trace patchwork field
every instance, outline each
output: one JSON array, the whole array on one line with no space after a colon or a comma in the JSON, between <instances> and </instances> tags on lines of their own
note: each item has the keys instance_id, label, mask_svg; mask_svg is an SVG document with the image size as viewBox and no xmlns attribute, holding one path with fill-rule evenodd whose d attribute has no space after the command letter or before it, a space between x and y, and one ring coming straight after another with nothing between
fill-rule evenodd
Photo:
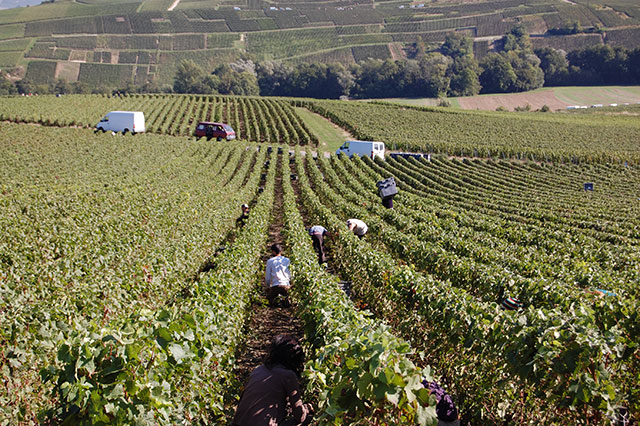
<instances>
[{"instance_id":1,"label":"patchwork field","mask_svg":"<svg viewBox=\"0 0 640 426\"><path fill-rule=\"evenodd\" d=\"M531 34L534 47L549 46L567 50L602 43L631 48L637 47L640 33L640 8L634 0L607 0L602 6L586 1L568 3L562 0L491 0L424 3L371 1L313 2L274 2L230 0L223 2L180 1L171 11L172 0L148 0L141 2L129 0L78 2L65 0L24 8L0 10L0 39L10 42L25 41L25 45L13 55L2 54L1 65L37 83L50 82L56 72L44 73L28 64L46 59L64 64L72 60L91 65L91 73L80 72L74 80L74 73L62 74L67 79L93 84L123 85L127 82L171 84L178 62L188 58L210 70L220 64L248 57L255 61L274 60L296 63L303 61L352 63L368 59L401 59L409 56L418 40L422 40L428 50L437 48L449 32L460 31L473 37L476 56L481 57L491 49L494 41L521 21ZM586 29L601 28L603 33L583 33L571 35L548 35L547 30L560 26L565 22L574 22ZM149 56L163 65L155 69L147 68ZM146 72L138 72L137 68L145 68ZM111 59L124 57L123 61Z\"/></svg>"}]
</instances>

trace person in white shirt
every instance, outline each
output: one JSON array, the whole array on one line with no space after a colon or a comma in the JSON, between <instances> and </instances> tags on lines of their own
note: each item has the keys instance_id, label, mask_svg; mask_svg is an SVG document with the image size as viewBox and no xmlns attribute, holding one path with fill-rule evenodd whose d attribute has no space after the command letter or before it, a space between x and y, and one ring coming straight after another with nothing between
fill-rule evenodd
<instances>
[{"instance_id":1,"label":"person in white shirt","mask_svg":"<svg viewBox=\"0 0 640 426\"><path fill-rule=\"evenodd\" d=\"M265 275L266 293L270 306L274 306L275 299L279 295L283 295L285 298L285 307L289 307L288 291L290 287L290 282L291 276L289 267L290 263L290 260L282 255L283 250L281 244L273 244L271 247L274 256L267 261Z\"/></svg>"},{"instance_id":2,"label":"person in white shirt","mask_svg":"<svg viewBox=\"0 0 640 426\"><path fill-rule=\"evenodd\" d=\"M346 222L348 229L354 233L358 238L362 239L367 232L368 231L368 227L364 221L357 219L348 219Z\"/></svg>"}]
</instances>

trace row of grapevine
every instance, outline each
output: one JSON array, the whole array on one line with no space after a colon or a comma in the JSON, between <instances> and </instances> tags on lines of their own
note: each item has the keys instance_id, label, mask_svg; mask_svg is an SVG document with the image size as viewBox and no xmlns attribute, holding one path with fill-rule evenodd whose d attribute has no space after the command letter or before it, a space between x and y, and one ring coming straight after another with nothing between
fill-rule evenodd
<instances>
[{"instance_id":1,"label":"row of grapevine","mask_svg":"<svg viewBox=\"0 0 640 426\"><path fill-rule=\"evenodd\" d=\"M295 101L298 105L307 107L324 116L362 140L377 140L385 142L388 149L441 153L454 156L530 159L541 161L555 161L593 163L603 163L610 162L636 164L640 161L640 153L637 144L631 143L640 137L640 124L631 118L620 116L599 117L595 119L585 116L580 117L557 114L549 115L534 113L524 113L520 114L470 111L454 111L441 108L420 108L378 103L351 103L335 101Z\"/></svg>"},{"instance_id":2,"label":"row of grapevine","mask_svg":"<svg viewBox=\"0 0 640 426\"><path fill-rule=\"evenodd\" d=\"M416 228L409 214L393 214L376 205L379 215L397 227L397 231L374 218L367 218L378 230L377 236L393 251L409 262L441 279L448 279L454 285L487 302L497 302L506 295L515 295L532 306L564 307L568 310L574 304L578 304L590 297L579 288L609 288L619 293L628 291L630 295L637 294L637 289L627 286L627 282L637 282L637 273L631 265L627 274L619 274L622 262L610 267L616 271L592 267L588 282L584 276L584 259L571 259L573 247L556 244L555 255L562 254L571 261L563 268L550 255L549 260L555 268L548 277L540 277L536 274L529 278L520 277L513 269L500 267L503 256L511 261L512 246L501 248L499 240L481 236L474 244L474 235L462 235L458 229L451 229L438 236L438 219L429 226ZM637 298L623 299L598 307L599 314L607 318L623 318L626 311L634 311ZM535 271L539 268L547 268L548 264L540 263L535 258L529 260L527 266ZM635 326L630 328L623 322L619 322L624 334L633 340ZM611 251L614 258L619 248L598 245L599 252ZM602 332L607 332L608 320L598 320L596 324ZM355 186L352 173L342 179ZM356 200L348 192L340 191L346 199ZM366 188L359 188L358 193L366 192ZM368 181L369 187L375 186L375 182ZM423 237L424 233L435 235ZM472 255L477 252L477 259Z\"/></svg>"},{"instance_id":3,"label":"row of grapevine","mask_svg":"<svg viewBox=\"0 0 640 426\"><path fill-rule=\"evenodd\" d=\"M229 389L235 353L242 336L242 328L262 249L265 243L274 194L275 168L271 168L266 179L265 190L258 199L248 223L236 236L233 246L218 257L214 269L200 276L193 284L190 297L171 304L159 311L138 313L100 330L94 330L90 333L80 332L72 336L59 352L60 367L50 373L56 378L61 401L65 404L76 405L80 408L79 416L90 419L93 423L102 421L123 423L144 422L171 424L178 422L208 422L226 418L225 397ZM258 174L253 172L252 187L256 187Z\"/></svg>"},{"instance_id":4,"label":"row of grapevine","mask_svg":"<svg viewBox=\"0 0 640 426\"><path fill-rule=\"evenodd\" d=\"M0 119L16 122L29 122L55 126L74 126L93 127L109 110L140 110L145 113L147 132L174 135L193 135L198 121L220 121L228 123L236 130L237 138L259 142L311 145L317 145L317 139L307 128L288 102L278 99L265 99L248 97L185 95L136 95L117 97L93 95L66 95L60 98L52 96L24 97L6 97L0 105Z\"/></svg>"},{"instance_id":5,"label":"row of grapevine","mask_svg":"<svg viewBox=\"0 0 640 426\"><path fill-rule=\"evenodd\" d=\"M1 417L32 423L37 418L68 422L166 424L186 422L222 422L230 416L229 402L235 399L232 372L250 293L255 291L255 278L266 236L273 196L276 168L269 168L264 191L252 211L250 222L236 234L232 247L211 261L212 252L229 229L232 219L228 212L254 192L258 183L267 150L246 150L247 145L183 144L172 138L149 137L105 139L82 129L34 129L27 140L20 138L27 126L9 125L3 129L3 195L11 194L11 202L3 203L0 218L12 233L2 252L3 277L2 334L3 407ZM296 296L302 303L314 351L307 369L310 393L319 401L318 420L324 422L386 419L390 423L434 424L434 400L421 382L432 378L429 370L417 368L411 360L416 356L407 343L393 336L385 325L356 310L330 277L319 268L295 203L289 180L285 185L287 212L287 236L295 266ZM207 273L192 275L204 263L214 266ZM289 176L288 163L283 175Z\"/></svg>"},{"instance_id":6,"label":"row of grapevine","mask_svg":"<svg viewBox=\"0 0 640 426\"><path fill-rule=\"evenodd\" d=\"M51 384L42 384L38 378L39 370L47 364L57 367L56 352L71 336L118 322L141 311L159 309L188 294L192 275L207 260L233 224L229 212L255 192L260 171L251 164L263 164L259 157L252 163L242 147L218 146L202 143L184 145L170 139L153 136L131 140L105 139L81 129L27 129L20 125L5 125L2 129L2 163L3 194L0 219L6 237L1 242L0 283L3 296L0 306L1 369L5 385L0 393L3 402L0 417L31 421L47 407ZM211 194L211 185L225 189Z\"/></svg>"},{"instance_id":7,"label":"row of grapevine","mask_svg":"<svg viewBox=\"0 0 640 426\"><path fill-rule=\"evenodd\" d=\"M494 221L498 218L504 218L508 223L500 225L504 228L527 224L527 232L535 231L536 239L528 238L527 246L534 246L538 249L544 249L552 255L557 251L559 246L579 258L578 262L581 263L587 260L599 264L608 269L618 271L623 270L633 274L632 269L623 265L633 265L638 244L637 237L637 223L633 226L634 218L632 208L628 213L628 218L624 216L622 208L617 211L618 223L612 221L608 227L596 216L590 221L580 217L572 221L571 215L579 216L573 212L580 209L580 205L576 203L566 217L546 213L557 210L554 206L533 206L523 203L520 211L516 210L509 212L507 207L501 208L501 200L484 203L481 196L478 200L468 199L468 195L461 197L457 195L458 188L449 189L451 195L447 196L447 191L439 188L439 183L431 181L426 185L415 177L420 175L405 173L409 170L398 167L393 167L390 161L379 169L382 174L389 173L411 183L410 190L421 196L426 194L436 197L438 201L452 206L457 205L464 209L464 215L473 215L475 211L483 215L490 215ZM479 224L482 218L475 217L468 222L474 222L474 233L482 230ZM552 244L545 242L544 235L554 229ZM628 224L632 229L628 230L617 223ZM632 281L638 276L631 275L626 278ZM519 245L523 245L523 236L520 235ZM612 246L607 250L606 245ZM621 233L616 235L615 230ZM558 261L554 261L556 267Z\"/></svg>"},{"instance_id":8,"label":"row of grapevine","mask_svg":"<svg viewBox=\"0 0 640 426\"><path fill-rule=\"evenodd\" d=\"M545 309L532 307L519 314L501 311L496 303L485 302L450 284L395 262L382 253L366 250L364 242L357 250L349 249L341 235L335 247L334 257L341 260L341 269L352 272L358 294L375 305L378 313L398 322L415 344L428 341L426 348L441 368L460 378L459 395L465 395L467 408L477 416L484 411L487 416L521 415L527 418L566 419L571 409L591 418L599 418L620 403L629 403L634 392L632 376L637 373L637 366L625 360L632 353L638 330L633 316L627 316L632 307L624 301L597 300L593 298L587 303ZM312 163L307 165L321 199L335 211L346 215L373 219L363 207L343 199L325 184L331 169L323 166L324 179ZM546 392L548 398L557 404L559 408L543 413L536 413L542 402L539 395ZM611 317L606 314L612 305L623 305L626 309ZM347 186L334 181L335 191L345 195L350 192ZM378 237L378 222L374 221L370 232ZM526 392L527 397L522 400L513 397L520 392ZM473 372L463 368L473 362ZM594 382L584 380L592 376L597 377ZM503 406L499 413L494 412L496 406ZM380 238L382 244L393 244ZM621 334L617 327L626 330Z\"/></svg>"},{"instance_id":9,"label":"row of grapevine","mask_svg":"<svg viewBox=\"0 0 640 426\"><path fill-rule=\"evenodd\" d=\"M336 278L326 273L318 263L299 210L289 176L290 172L289 164L285 161L282 168L284 196L285 237L294 269L295 285L292 289L300 303L300 314L306 325L307 339L311 344L314 354L305 371L308 379L308 389L318 402L318 414L315 420L322 424L351 423L367 420L389 424L435 424L434 401L422 384L422 380L432 380L430 369L417 369L410 359L416 356L408 344L392 334L387 326L375 320L364 312L357 310L338 285ZM301 191L309 196L310 188L305 176L301 176L299 184ZM294 159L298 167L302 164L299 152Z\"/></svg>"}]
</instances>

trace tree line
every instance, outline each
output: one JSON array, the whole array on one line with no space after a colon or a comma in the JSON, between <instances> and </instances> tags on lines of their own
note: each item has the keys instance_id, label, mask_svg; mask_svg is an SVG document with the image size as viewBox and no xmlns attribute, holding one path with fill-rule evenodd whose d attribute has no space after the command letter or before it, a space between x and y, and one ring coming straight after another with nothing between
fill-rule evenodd
<instances>
[{"instance_id":1,"label":"tree line","mask_svg":"<svg viewBox=\"0 0 640 426\"><path fill-rule=\"evenodd\" d=\"M361 98L470 96L482 93L503 93L527 91L546 86L640 84L640 47L633 50L607 45L598 45L566 53L552 48L533 49L525 27L519 24L497 41L496 51L479 60L473 55L473 40L461 33L449 34L437 52L427 52L424 43L419 39L409 51L410 59L396 60L370 59L347 67L341 64L307 63L292 65L274 61L257 62L243 59L233 63L223 64L209 73L191 60L179 62L172 87L159 88L150 82L143 86L128 85L113 92L151 92L279 96L336 99L342 97ZM69 83L59 80L47 86L36 86L25 80L13 82L0 78L0 94L25 93L86 93L90 90L81 82ZM91 93L103 93L111 89L92 88Z\"/></svg>"},{"instance_id":2,"label":"tree line","mask_svg":"<svg viewBox=\"0 0 640 426\"><path fill-rule=\"evenodd\" d=\"M633 50L607 45L599 45L569 52L548 48L533 49L528 34L520 24L504 35L497 43L497 49L480 60L474 57L472 39L460 33L449 34L437 52L427 52L419 39L410 53L411 58L402 60L381 60L371 59L346 67L340 64L306 63L295 65L269 61L254 64L250 61L220 66L209 75L194 63L189 61L181 62L172 87L177 93L217 93L224 94L329 98L336 99L344 96L352 98L418 97L470 96L482 93L504 93L528 91L544 86L626 84L640 84L640 48Z\"/></svg>"}]
</instances>

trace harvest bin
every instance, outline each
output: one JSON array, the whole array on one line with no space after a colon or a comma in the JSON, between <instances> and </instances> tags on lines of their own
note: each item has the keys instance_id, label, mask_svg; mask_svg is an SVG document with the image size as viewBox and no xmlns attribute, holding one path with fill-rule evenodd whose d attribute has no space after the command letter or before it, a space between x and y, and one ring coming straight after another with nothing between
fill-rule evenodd
<instances>
[{"instance_id":1,"label":"harvest bin","mask_svg":"<svg viewBox=\"0 0 640 426\"><path fill-rule=\"evenodd\" d=\"M395 181L393 177L391 177L377 182L378 192L380 197L384 199L385 198L393 197L398 193Z\"/></svg>"}]
</instances>

